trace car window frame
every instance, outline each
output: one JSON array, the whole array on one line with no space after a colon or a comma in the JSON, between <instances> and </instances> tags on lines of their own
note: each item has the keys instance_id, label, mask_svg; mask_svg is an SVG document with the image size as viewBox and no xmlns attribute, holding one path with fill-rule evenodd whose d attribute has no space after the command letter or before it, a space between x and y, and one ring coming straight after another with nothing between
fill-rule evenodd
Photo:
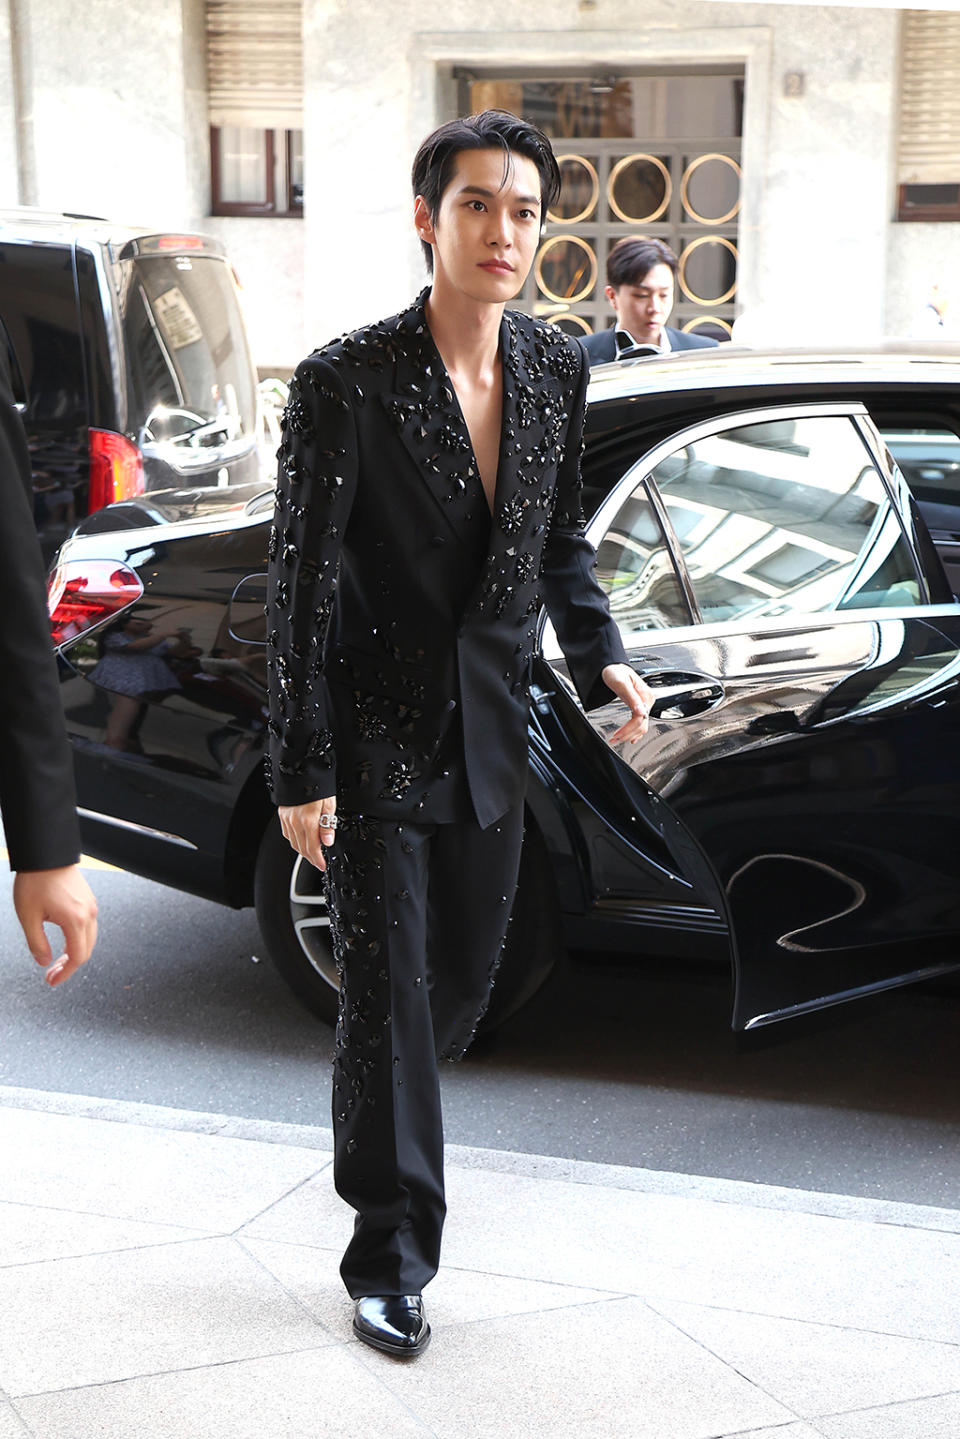
<instances>
[{"instance_id":1,"label":"car window frame","mask_svg":"<svg viewBox=\"0 0 960 1439\"><path fill-rule=\"evenodd\" d=\"M852 615L861 617L882 612L884 616L929 609L934 603L926 574L919 565L916 538L905 524L905 497L910 491L895 464L888 464L886 448L865 404L859 400L755 407L726 411L688 426L659 442L634 462L608 494L588 525L588 537L596 547L629 494L643 485L672 552L671 557L691 613L691 626L698 631L723 632L736 625L755 630L766 625L778 630L809 627L811 623L833 623ZM679 540L653 474L658 464L687 445L726 429L786 419L821 418L845 418L853 424L869 460L879 476L910 555L921 598L917 605L906 607L875 606L847 610L799 611L794 615L738 617L717 621L704 620ZM663 636L683 633L681 627L668 627L648 633Z\"/></svg>"}]
</instances>

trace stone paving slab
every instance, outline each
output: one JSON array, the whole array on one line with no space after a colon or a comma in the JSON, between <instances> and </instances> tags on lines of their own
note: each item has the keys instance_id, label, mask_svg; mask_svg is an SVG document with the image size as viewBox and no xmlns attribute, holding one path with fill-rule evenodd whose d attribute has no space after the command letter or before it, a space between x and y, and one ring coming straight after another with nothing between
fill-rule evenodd
<instances>
[{"instance_id":1,"label":"stone paving slab","mask_svg":"<svg viewBox=\"0 0 960 1439\"><path fill-rule=\"evenodd\" d=\"M30 1432L21 1419L7 1402L0 1400L0 1439L29 1439Z\"/></svg>"},{"instance_id":2,"label":"stone paving slab","mask_svg":"<svg viewBox=\"0 0 960 1439\"><path fill-rule=\"evenodd\" d=\"M794 1419L791 1412L653 1313L640 1299L623 1298L539 1314L529 1314L450 1328L415 1365L402 1366L373 1354L363 1361L376 1367L387 1387L430 1424L439 1439L607 1439L703 1439Z\"/></svg>"},{"instance_id":3,"label":"stone paving slab","mask_svg":"<svg viewBox=\"0 0 960 1439\"><path fill-rule=\"evenodd\" d=\"M734 1436L723 1436L723 1439L823 1439L822 1431L815 1430L807 1424L801 1422L746 1432L742 1431Z\"/></svg>"},{"instance_id":4,"label":"stone paving slab","mask_svg":"<svg viewBox=\"0 0 960 1439\"><path fill-rule=\"evenodd\" d=\"M21 1204L0 1203L0 1267L129 1249L199 1237L204 1231L171 1224L155 1224Z\"/></svg>"},{"instance_id":5,"label":"stone paving slab","mask_svg":"<svg viewBox=\"0 0 960 1439\"><path fill-rule=\"evenodd\" d=\"M960 1432L960 1392L908 1403L821 1418L817 1422L817 1427L825 1439L956 1439Z\"/></svg>"},{"instance_id":6,"label":"stone paving slab","mask_svg":"<svg viewBox=\"0 0 960 1439\"><path fill-rule=\"evenodd\" d=\"M950 1342L956 1338L960 1298L960 1235L935 1229L906 1228L856 1219L750 1207L716 1200L603 1188L603 1205L597 1204L595 1184L461 1168L448 1165L448 1217L444 1241L444 1263L451 1266L661 1298ZM294 1233L307 1243L343 1248L350 1234L350 1221L324 1175L309 1181L257 1217L242 1232L249 1238L282 1239ZM917 1274L936 1273L936 1287L916 1283Z\"/></svg>"},{"instance_id":7,"label":"stone paving slab","mask_svg":"<svg viewBox=\"0 0 960 1439\"><path fill-rule=\"evenodd\" d=\"M233 1240L224 1238L0 1269L0 1313L17 1319L0 1327L0 1384L11 1399L48 1390L107 1383L135 1376L323 1346L334 1341L324 1328Z\"/></svg>"},{"instance_id":8,"label":"stone paving slab","mask_svg":"<svg viewBox=\"0 0 960 1439\"><path fill-rule=\"evenodd\" d=\"M337 1348L223 1364L131 1380L103 1387L85 1388L21 1401L19 1407L35 1439L185 1439L431 1439L433 1433L365 1368L351 1348Z\"/></svg>"},{"instance_id":9,"label":"stone paving slab","mask_svg":"<svg viewBox=\"0 0 960 1439\"><path fill-rule=\"evenodd\" d=\"M959 1439L960 1416L960 1213L546 1158L449 1149L449 1217L443 1269L426 1296L435 1340L420 1359L405 1365L357 1345L337 1270L352 1218L333 1192L327 1132L77 1097L0 1090L0 1313L0 1439L340 1439L834 1439Z\"/></svg>"},{"instance_id":10,"label":"stone paving slab","mask_svg":"<svg viewBox=\"0 0 960 1439\"><path fill-rule=\"evenodd\" d=\"M884 1405L960 1389L960 1329L955 1343L951 1345L832 1326L691 1305L654 1301L657 1312L793 1411L807 1419L836 1410Z\"/></svg>"},{"instance_id":11,"label":"stone paving slab","mask_svg":"<svg viewBox=\"0 0 960 1439\"><path fill-rule=\"evenodd\" d=\"M0 1201L196 1227L213 1233L235 1228L331 1162L327 1155L279 1146L263 1146L254 1165L249 1141L219 1137L212 1149L210 1136L181 1131L0 1107L0 1152L5 1156L0 1175Z\"/></svg>"}]
</instances>

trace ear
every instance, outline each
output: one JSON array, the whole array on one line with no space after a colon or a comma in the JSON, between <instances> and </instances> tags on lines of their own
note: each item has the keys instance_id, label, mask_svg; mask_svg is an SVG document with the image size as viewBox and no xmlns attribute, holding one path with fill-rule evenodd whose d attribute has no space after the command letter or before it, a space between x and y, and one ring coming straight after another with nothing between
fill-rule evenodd
<instances>
[{"instance_id":1,"label":"ear","mask_svg":"<svg viewBox=\"0 0 960 1439\"><path fill-rule=\"evenodd\" d=\"M605 296L613 307L618 314L617 295L616 289L612 285L607 285L604 290Z\"/></svg>"},{"instance_id":2,"label":"ear","mask_svg":"<svg viewBox=\"0 0 960 1439\"><path fill-rule=\"evenodd\" d=\"M414 218L415 229L419 239L429 244L435 243L435 227L426 202L421 194L415 197Z\"/></svg>"}]
</instances>

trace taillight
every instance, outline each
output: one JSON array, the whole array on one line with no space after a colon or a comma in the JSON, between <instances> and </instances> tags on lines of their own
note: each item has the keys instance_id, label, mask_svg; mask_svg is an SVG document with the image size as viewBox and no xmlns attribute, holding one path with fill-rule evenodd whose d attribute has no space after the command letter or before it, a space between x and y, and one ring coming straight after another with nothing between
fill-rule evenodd
<instances>
[{"instance_id":1,"label":"taillight","mask_svg":"<svg viewBox=\"0 0 960 1439\"><path fill-rule=\"evenodd\" d=\"M48 580L48 604L53 644L58 647L136 602L143 593L143 586L138 575L132 570L114 560L92 559L69 559L57 566Z\"/></svg>"},{"instance_id":2,"label":"taillight","mask_svg":"<svg viewBox=\"0 0 960 1439\"><path fill-rule=\"evenodd\" d=\"M89 450L90 470L88 510L92 512L110 503L143 493L144 487L143 459L140 450L122 435L109 431L91 428L89 432Z\"/></svg>"}]
</instances>

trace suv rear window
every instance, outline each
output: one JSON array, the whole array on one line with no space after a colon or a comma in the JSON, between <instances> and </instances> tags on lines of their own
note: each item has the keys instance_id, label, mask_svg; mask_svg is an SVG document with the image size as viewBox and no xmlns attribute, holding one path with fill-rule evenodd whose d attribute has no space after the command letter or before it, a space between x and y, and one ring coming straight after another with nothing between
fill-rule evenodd
<instances>
[{"instance_id":1,"label":"suv rear window","mask_svg":"<svg viewBox=\"0 0 960 1439\"><path fill-rule=\"evenodd\" d=\"M71 250L69 245L4 243L0 247L0 311L26 396L25 421L43 430L70 428L86 424L86 392Z\"/></svg>"},{"instance_id":2,"label":"suv rear window","mask_svg":"<svg viewBox=\"0 0 960 1439\"><path fill-rule=\"evenodd\" d=\"M141 444L221 447L245 438L248 444L256 429L256 396L242 323L230 271L224 260L206 256L159 255L123 261L121 308L130 384L129 428Z\"/></svg>"}]
</instances>

